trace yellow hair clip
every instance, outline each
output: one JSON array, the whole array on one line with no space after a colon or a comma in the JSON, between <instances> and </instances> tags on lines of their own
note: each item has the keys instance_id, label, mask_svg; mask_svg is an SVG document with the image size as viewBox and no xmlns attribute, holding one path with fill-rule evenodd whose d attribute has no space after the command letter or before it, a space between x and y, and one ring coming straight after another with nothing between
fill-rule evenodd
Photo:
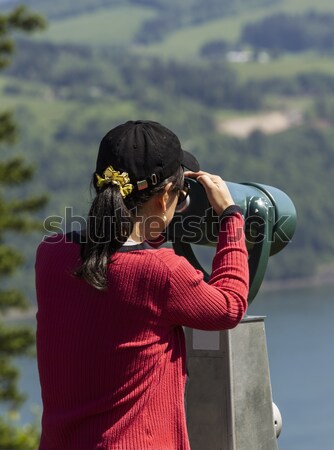
<instances>
[{"instance_id":1,"label":"yellow hair clip","mask_svg":"<svg viewBox=\"0 0 334 450\"><path fill-rule=\"evenodd\" d=\"M133 186L130 182L130 179L127 172L120 173L118 170L117 172L111 165L103 173L104 177L100 177L96 172L97 182L97 187L101 188L102 187L108 184L113 184L119 186L121 195L122 195L123 199L133 191Z\"/></svg>"}]
</instances>

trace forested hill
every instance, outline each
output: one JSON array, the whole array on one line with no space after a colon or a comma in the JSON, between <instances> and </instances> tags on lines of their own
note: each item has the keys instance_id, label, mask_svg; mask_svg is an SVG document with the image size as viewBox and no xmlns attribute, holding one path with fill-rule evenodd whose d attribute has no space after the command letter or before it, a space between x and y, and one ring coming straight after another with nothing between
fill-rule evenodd
<instances>
[{"instance_id":1,"label":"forested hill","mask_svg":"<svg viewBox=\"0 0 334 450\"><path fill-rule=\"evenodd\" d=\"M152 10L152 16L143 22L135 37L135 41L139 43L152 43L162 39L172 31L188 26L201 24L221 17L234 16L244 11L251 11L255 8L259 8L274 5L282 0L188 0L184 1L174 0L164 1L166 0L82 0L75 2L70 2L66 0L61 0L54 2L42 0L26 0L26 4L46 15L51 20L61 20L71 17L73 18L85 14L105 10L109 8L126 7L146 7ZM11 0L10 5L20 4L19 0Z\"/></svg>"},{"instance_id":2,"label":"forested hill","mask_svg":"<svg viewBox=\"0 0 334 450\"><path fill-rule=\"evenodd\" d=\"M21 154L38 167L38 174L28 190L48 192L51 200L42 217L52 215L65 216L65 207L75 205L71 215L85 214L89 204L89 182L100 138L111 127L127 119L150 118L161 122L178 133L184 146L198 156L204 170L220 173L227 181L253 181L275 186L285 191L295 203L298 213L298 229L292 243L279 255L272 258L267 279L284 279L311 276L334 265L333 207L334 151L334 47L331 43L332 26L322 27L322 22L331 23L334 7L329 0L319 0L316 11L310 12L310 0L270 1L209 1L189 0L185 2L155 0L125 1L80 0L76 2L29 0L28 4L49 16L49 29L37 39L19 40L16 61L0 78L1 109L14 108L21 128L21 139L15 147L2 147L2 154ZM292 24L298 24L299 36L304 37L304 44L297 49L287 48L284 40L269 48L270 23L276 26L278 14L291 33L297 29ZM31 240L16 241L27 255L27 264L17 281L33 293L34 248L41 235ZM272 117L279 117L283 121L277 125ZM163 16L166 24L156 27Z\"/></svg>"},{"instance_id":3,"label":"forested hill","mask_svg":"<svg viewBox=\"0 0 334 450\"><path fill-rule=\"evenodd\" d=\"M24 3L30 7L41 12L51 19L57 19L66 17L79 15L85 12L109 7L133 5L136 6L145 6L154 8L157 15L163 15L169 19L173 17L180 23L186 24L190 21L194 23L197 22L205 21L209 18L220 17L237 13L245 9L251 9L255 7L261 7L280 2L282 0L207 0L204 2L201 0L184 0L186 1L173 0L82 0L74 2L70 2L66 0L59 0L56 2L41 0L26 0ZM16 0L7 0L6 4L13 5L22 3Z\"/></svg>"}]
</instances>

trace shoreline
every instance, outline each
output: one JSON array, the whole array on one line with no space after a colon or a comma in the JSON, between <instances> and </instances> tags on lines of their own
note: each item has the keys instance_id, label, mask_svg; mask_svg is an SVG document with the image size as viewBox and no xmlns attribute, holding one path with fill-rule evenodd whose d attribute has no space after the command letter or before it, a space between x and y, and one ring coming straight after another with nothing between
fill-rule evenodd
<instances>
[{"instance_id":1,"label":"shoreline","mask_svg":"<svg viewBox=\"0 0 334 450\"><path fill-rule=\"evenodd\" d=\"M325 273L318 274L314 276L305 278L298 278L286 279L271 281L264 281L260 289L260 292L276 292L294 289L312 288L317 287L334 285L334 270L332 269ZM6 314L0 314L0 320L6 322L23 321L35 319L37 311L37 306L31 306L25 311L21 311L13 309L8 311Z\"/></svg>"},{"instance_id":2,"label":"shoreline","mask_svg":"<svg viewBox=\"0 0 334 450\"><path fill-rule=\"evenodd\" d=\"M260 289L266 292L275 291L282 291L292 289L298 289L314 287L327 286L334 285L334 268L330 266L330 268L310 277L285 279L269 281L264 281Z\"/></svg>"}]
</instances>

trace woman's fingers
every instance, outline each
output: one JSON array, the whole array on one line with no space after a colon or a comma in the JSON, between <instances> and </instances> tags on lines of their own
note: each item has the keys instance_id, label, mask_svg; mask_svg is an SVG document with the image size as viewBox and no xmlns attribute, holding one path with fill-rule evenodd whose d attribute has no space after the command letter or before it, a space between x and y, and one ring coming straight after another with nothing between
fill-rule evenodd
<instances>
[{"instance_id":1,"label":"woman's fingers","mask_svg":"<svg viewBox=\"0 0 334 450\"><path fill-rule=\"evenodd\" d=\"M206 174L206 172L200 171L199 172L185 171L184 174L185 177L194 178L196 178L201 175Z\"/></svg>"},{"instance_id":2,"label":"woman's fingers","mask_svg":"<svg viewBox=\"0 0 334 450\"><path fill-rule=\"evenodd\" d=\"M224 182L220 176L214 175L204 171L194 172L187 171L183 174L187 177L191 178L195 178L198 182L202 184L205 190L210 204L218 215L221 215L225 209L229 206L234 204L234 201L225 182Z\"/></svg>"}]
</instances>

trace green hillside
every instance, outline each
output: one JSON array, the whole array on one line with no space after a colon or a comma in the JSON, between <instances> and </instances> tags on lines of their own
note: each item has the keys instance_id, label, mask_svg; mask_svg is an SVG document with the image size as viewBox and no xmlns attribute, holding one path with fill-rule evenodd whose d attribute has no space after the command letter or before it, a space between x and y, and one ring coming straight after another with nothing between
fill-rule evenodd
<instances>
[{"instance_id":1,"label":"green hillside","mask_svg":"<svg viewBox=\"0 0 334 450\"><path fill-rule=\"evenodd\" d=\"M39 36L39 39L49 39L54 42L67 42L80 44L103 45L125 45L131 43L140 29L143 22L155 16L155 11L151 8L140 6L116 6L116 7L84 13L80 16L65 18L61 21L51 22L48 32L43 36Z\"/></svg>"},{"instance_id":2,"label":"green hillside","mask_svg":"<svg viewBox=\"0 0 334 450\"><path fill-rule=\"evenodd\" d=\"M270 2L254 1L247 9L247 3L235 11L224 15L223 12L198 23L192 24L191 15L188 11L188 20L176 30L171 26L161 42L151 42L144 46L140 45L140 51L166 58L191 58L198 57L200 49L208 40L217 39L222 39L233 42L240 38L242 27L246 24L256 21L264 17L278 12L297 13L307 10L328 11L334 12L334 3L329 0L320 0L315 3L311 0L279 0ZM107 6L103 1L95 5L96 10L90 11L77 9L77 14L73 12L71 16L59 19L51 20L50 29L42 38L57 42L103 44L107 45L133 42L135 45L137 33L146 21L155 17L160 17L165 21L171 20L168 7L162 10L157 8L158 2L146 2L150 6L143 7L140 1L130 3L111 2L112 6ZM44 3L44 9L52 9L49 3ZM34 6L37 1L30 0L31 5Z\"/></svg>"},{"instance_id":3,"label":"green hillside","mask_svg":"<svg viewBox=\"0 0 334 450\"><path fill-rule=\"evenodd\" d=\"M222 39L231 42L237 41L241 34L242 27L248 23L252 23L266 16L279 12L284 12L293 14L308 10L315 10L325 12L334 12L334 3L330 0L320 0L316 3L311 0L283 0L279 2L273 2L272 6L254 8L245 12L240 12L234 16L210 20L202 24L185 27L170 34L161 42L149 45L146 50L151 54L156 54L168 58L191 58L198 57L201 48L207 41L215 39Z\"/></svg>"},{"instance_id":4,"label":"green hillside","mask_svg":"<svg viewBox=\"0 0 334 450\"><path fill-rule=\"evenodd\" d=\"M48 31L37 38L57 43L69 43L89 45L122 46L129 46L140 55L155 56L166 59L177 59L181 61L200 58L201 49L206 43L220 39L230 43L232 49L240 38L243 27L277 12L283 12L295 14L310 10L334 12L334 3L329 0L320 0L315 4L309 0L287 0L268 2L255 2L252 8L244 8L236 13L231 13L224 17L209 18L201 23L186 25L175 30L173 28L166 34L161 42L151 42L145 45L137 43L137 37L146 22L159 17L164 17L174 6L170 4L167 8L161 10L161 4L157 1L147 2L143 1L125 2L98 2L94 4L87 0L78 4L76 9L71 6L71 14L62 18L51 19ZM264 64L260 64L256 61L251 61L246 64L233 64L234 68L242 79L264 79L276 76L285 77L290 77L300 73L317 71L328 74L334 74L334 60L324 55L313 52L306 52L299 54L284 54ZM50 2L45 2L43 9L50 10L52 15L52 7ZM38 0L30 0L31 5L39 6ZM69 8L69 3L64 3L63 8ZM166 21L170 20L170 16L166 15Z\"/></svg>"},{"instance_id":5,"label":"green hillside","mask_svg":"<svg viewBox=\"0 0 334 450\"><path fill-rule=\"evenodd\" d=\"M80 2L72 3L65 0L59 0L55 3L50 0L26 0L25 4L34 9L38 10L52 20L62 19L70 16L74 17L85 13L107 8L112 8L116 6L148 6L161 13L170 17L173 16L177 18L174 22L174 27L178 27L183 25L187 22L198 21L204 21L215 16L224 16L238 13L244 9L251 9L255 7L267 7L282 0L240 0L236 1L226 0L207 0L204 4L202 0L188 0L184 2L177 0L170 0L167 2L164 0L80 0ZM12 6L20 3L20 0L11 0L10 5Z\"/></svg>"},{"instance_id":6,"label":"green hillside","mask_svg":"<svg viewBox=\"0 0 334 450\"><path fill-rule=\"evenodd\" d=\"M334 76L334 58L330 58L325 55L320 55L314 52L307 52L305 53L296 55L294 54L286 54L266 64L260 64L257 62L250 62L246 65L242 64L234 64L233 66L239 77L243 80L256 79L260 80L269 79L275 77L279 77L287 79L295 76L299 74L310 73L314 73L316 72Z\"/></svg>"},{"instance_id":7,"label":"green hillside","mask_svg":"<svg viewBox=\"0 0 334 450\"><path fill-rule=\"evenodd\" d=\"M186 6L176 1L149 0L120 2L82 0L77 3L30 0L30 6L39 6L51 17L48 31L36 39L19 41L17 56L13 66L0 77L1 109L9 108L15 110L21 129L21 141L13 148L1 148L3 154L15 153L23 155L38 166L38 176L28 190L49 192L52 200L41 216L64 215L65 207L76 204L74 214L86 214L89 202L89 182L100 138L111 127L127 119L150 118L161 122L178 133L184 146L198 156L203 168L220 174L229 181L253 181L276 186L288 193L296 204L299 218L298 230L293 242L281 255L274 257L268 275L268 279L303 277L310 276L326 264L334 264L334 241L330 224L334 221L332 180L334 176L334 103L332 96L334 85L334 51L319 52L314 49L296 53L282 51L269 57L264 64L255 59L245 63L229 63L225 57L203 55L203 45L217 40L229 50L241 48L240 40L244 26L280 11L302 14L311 9L334 13L334 3L320 0L314 6L310 0L273 1L259 0L238 2L211 0L207 2L207 12L201 16L195 8L200 0L189 0ZM264 117L272 111L299 117L297 121L289 123L285 130L269 136L255 130L244 138L223 134L219 129L222 122L241 117ZM33 300L33 280L34 248L40 236L31 241L16 242L27 254L27 264L19 276L19 284L27 286ZM151 42L161 18L167 18L158 36L161 41ZM142 35L146 29L148 38L145 44ZM176 23L173 19L178 13L181 19ZM221 4L230 5L222 11Z\"/></svg>"}]
</instances>

